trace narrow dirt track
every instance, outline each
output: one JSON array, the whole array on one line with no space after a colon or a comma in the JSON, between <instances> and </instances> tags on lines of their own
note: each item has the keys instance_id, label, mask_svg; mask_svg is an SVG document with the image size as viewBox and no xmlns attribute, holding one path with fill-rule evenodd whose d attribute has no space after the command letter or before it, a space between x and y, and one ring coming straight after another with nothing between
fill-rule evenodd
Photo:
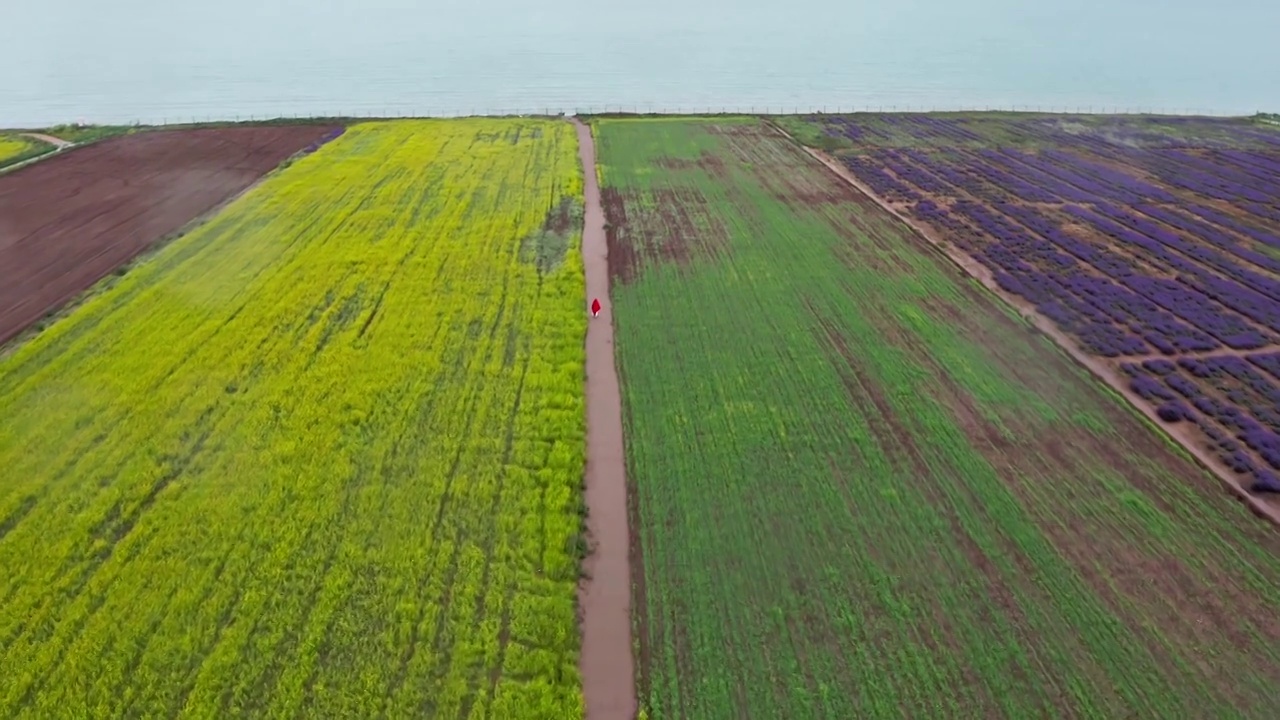
<instances>
[{"instance_id":1,"label":"narrow dirt track","mask_svg":"<svg viewBox=\"0 0 1280 720\"><path fill-rule=\"evenodd\" d=\"M578 589L582 634L580 662L587 720L632 720L637 714L631 632L631 583L626 480L620 390L615 364L604 214L596 172L594 143L590 127L573 117L579 141L579 154L584 173L585 214L582 245L588 302L598 297L603 305L599 316L589 320L586 342L586 439L585 500L588 512L587 524L590 552L584 562L585 577Z\"/></svg>"},{"instance_id":2,"label":"narrow dirt track","mask_svg":"<svg viewBox=\"0 0 1280 720\"><path fill-rule=\"evenodd\" d=\"M75 143L68 141L49 135L41 133L22 133L27 137L35 139L53 145L58 149L62 149L74 146Z\"/></svg>"},{"instance_id":3,"label":"narrow dirt track","mask_svg":"<svg viewBox=\"0 0 1280 720\"><path fill-rule=\"evenodd\" d=\"M995 295L1012 307L1038 331L1049 338L1073 359L1127 401L1135 409L1150 421L1155 428L1172 439L1190 454L1256 515L1280 527L1280 512L1249 492L1246 486L1215 456L1202 447L1187 424L1171 425L1160 420L1153 407L1130 389L1127 379L1117 370L1081 350L1072 338L1059 329L1050 319L1036 310L1035 306L1001 288L989 269L946 241L930 228L899 211L856 178L842 164L826 153L804 145L780 127L770 122L770 127L789 139L845 182L870 199L902 223Z\"/></svg>"}]
</instances>

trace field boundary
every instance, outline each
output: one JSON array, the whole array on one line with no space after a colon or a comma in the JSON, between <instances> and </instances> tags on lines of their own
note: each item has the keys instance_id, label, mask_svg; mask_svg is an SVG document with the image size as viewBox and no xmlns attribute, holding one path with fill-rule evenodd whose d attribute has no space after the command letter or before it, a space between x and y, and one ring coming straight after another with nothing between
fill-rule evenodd
<instances>
[{"instance_id":1,"label":"field boundary","mask_svg":"<svg viewBox=\"0 0 1280 720\"><path fill-rule=\"evenodd\" d=\"M59 154L60 150L55 147L21 161L0 168L0 175L7 174L28 166L46 158Z\"/></svg>"},{"instance_id":2,"label":"field boundary","mask_svg":"<svg viewBox=\"0 0 1280 720\"><path fill-rule=\"evenodd\" d=\"M1249 492L1223 463L1199 447L1185 428L1168 426L1160 420L1154 409L1140 399L1119 374L1082 351L1046 317L1025 301L1011 295L1000 288L989 270L947 242L935 232L901 213L855 177L830 155L820 150L805 145L767 118L761 118L767 125L802 149L848 185L874 202L962 271L977 281L989 292L1015 310L1032 329L1047 337L1056 346L1105 385L1108 389L1118 394L1156 431L1168 441L1185 451L1206 470L1215 476L1257 516L1280 528L1280 512L1269 507Z\"/></svg>"},{"instance_id":3,"label":"field boundary","mask_svg":"<svg viewBox=\"0 0 1280 720\"><path fill-rule=\"evenodd\" d=\"M26 329L5 343L0 344L0 360L4 359L19 348L37 337L52 324L65 318L94 296L106 291L139 266L149 261L168 246L210 221L218 214L256 188L271 175L267 174L239 193L191 220L176 231L158 239L145 250L112 271L106 276L49 312Z\"/></svg>"},{"instance_id":4,"label":"field boundary","mask_svg":"<svg viewBox=\"0 0 1280 720\"><path fill-rule=\"evenodd\" d=\"M621 396L615 358L607 241L593 135L589 126L571 117L579 142L579 155L583 168L584 217L582 247L587 298L602 300L599 316L589 319L586 337L586 465L584 478L588 548L578 593L582 636L581 667L586 720L632 720L638 715L632 640L632 574L630 566L631 535L622 420Z\"/></svg>"},{"instance_id":5,"label":"field boundary","mask_svg":"<svg viewBox=\"0 0 1280 720\"><path fill-rule=\"evenodd\" d=\"M51 142L52 137L36 133L24 133L18 135L36 140L49 147L32 156L11 164L0 166L0 175L13 172L41 160L57 155L66 150L74 148L76 144L61 140L57 143Z\"/></svg>"},{"instance_id":6,"label":"field boundary","mask_svg":"<svg viewBox=\"0 0 1280 720\"><path fill-rule=\"evenodd\" d=\"M239 192L193 218L176 230L159 238L145 249L85 289L59 304L15 336L0 344L0 362L38 336L51 325L69 315L94 296L109 289L122 278L139 266L151 260L169 245L194 231L237 202L268 180L286 169L299 158L308 153L303 149L283 160L276 166ZM40 156L34 160L42 159L59 151L54 150ZM11 168L5 168L0 174ZM69 147L80 147L76 144Z\"/></svg>"}]
</instances>

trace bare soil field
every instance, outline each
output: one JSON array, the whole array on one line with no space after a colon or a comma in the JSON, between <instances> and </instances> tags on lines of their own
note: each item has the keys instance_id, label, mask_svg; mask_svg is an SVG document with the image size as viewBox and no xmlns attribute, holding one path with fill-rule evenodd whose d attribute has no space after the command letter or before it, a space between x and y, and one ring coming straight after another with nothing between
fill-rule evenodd
<instances>
[{"instance_id":1,"label":"bare soil field","mask_svg":"<svg viewBox=\"0 0 1280 720\"><path fill-rule=\"evenodd\" d=\"M334 128L324 126L246 127L150 132L113 138L0 176L0 343L4 343L168 235L241 192L293 154L324 137Z\"/></svg>"}]
</instances>

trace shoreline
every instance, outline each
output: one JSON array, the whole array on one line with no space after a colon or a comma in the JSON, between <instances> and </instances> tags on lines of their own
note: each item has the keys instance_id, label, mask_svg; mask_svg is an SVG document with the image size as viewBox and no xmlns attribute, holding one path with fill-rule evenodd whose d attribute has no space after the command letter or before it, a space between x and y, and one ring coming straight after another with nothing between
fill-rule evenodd
<instances>
[{"instance_id":1,"label":"shoreline","mask_svg":"<svg viewBox=\"0 0 1280 720\"><path fill-rule=\"evenodd\" d=\"M1236 119L1247 120L1267 125L1280 126L1276 114L1260 112L1250 114L1183 111L1160 109L1085 108L1032 108L1028 106L1005 108L943 108L929 109L900 107L798 108L754 106L709 108L677 108L659 110L606 106L601 108L486 112L426 114L371 114L237 116L180 121L144 122L140 121L91 123L82 126L88 128L187 129L244 125L360 123L400 120L444 120L478 118L533 118L548 119L597 118L680 118L744 116L766 117L820 115L845 116L854 115L1025 116L1096 116ZM0 127L0 131L14 133L41 133L58 126L13 125Z\"/></svg>"}]
</instances>

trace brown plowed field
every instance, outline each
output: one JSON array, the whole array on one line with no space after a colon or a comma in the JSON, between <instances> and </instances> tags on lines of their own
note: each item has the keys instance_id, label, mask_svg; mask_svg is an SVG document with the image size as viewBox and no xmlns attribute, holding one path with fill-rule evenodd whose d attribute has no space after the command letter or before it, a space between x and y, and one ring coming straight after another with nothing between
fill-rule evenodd
<instances>
[{"instance_id":1,"label":"brown plowed field","mask_svg":"<svg viewBox=\"0 0 1280 720\"><path fill-rule=\"evenodd\" d=\"M147 132L113 138L41 162L0 177L0 343L7 342L41 318L162 239L250 186L281 162L334 129L323 126L241 127Z\"/></svg>"}]
</instances>

